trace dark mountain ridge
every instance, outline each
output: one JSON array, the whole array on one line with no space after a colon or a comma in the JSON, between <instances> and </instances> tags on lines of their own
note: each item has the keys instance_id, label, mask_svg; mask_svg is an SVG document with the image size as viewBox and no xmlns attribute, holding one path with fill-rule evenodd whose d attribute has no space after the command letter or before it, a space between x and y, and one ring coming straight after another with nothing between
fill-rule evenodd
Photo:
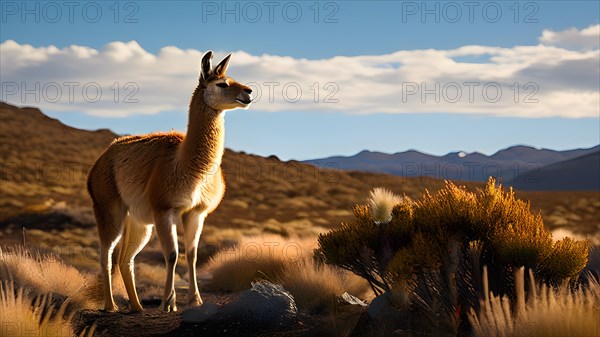
<instances>
[{"instance_id":1,"label":"dark mountain ridge","mask_svg":"<svg viewBox=\"0 0 600 337\"><path fill-rule=\"evenodd\" d=\"M600 145L586 149L577 149L562 151L547 149L537 149L531 146L517 145L499 151L489 156L476 152L471 153L457 152L452 152L442 156L436 156L412 150L390 154L380 152L362 151L353 156L339 156L303 161L321 167L337 168L345 170L356 170L380 173L385 173L405 177L418 177L422 176L440 179L458 180L478 182L486 181L491 175L508 184L535 190L554 188L561 190L598 190L596 183L600 166L595 160L577 160L565 165L559 165L551 168L552 174L547 173L543 168L563 162L568 162L578 158L600 153ZM565 172L558 172L562 167ZM535 180L537 184L530 184Z\"/></svg>"}]
</instances>

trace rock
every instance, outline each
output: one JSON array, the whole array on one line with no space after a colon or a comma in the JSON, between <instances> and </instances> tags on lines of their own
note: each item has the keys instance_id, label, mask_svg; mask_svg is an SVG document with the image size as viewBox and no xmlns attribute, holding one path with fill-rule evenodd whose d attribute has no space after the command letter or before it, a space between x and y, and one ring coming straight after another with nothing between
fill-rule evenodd
<instances>
[{"instance_id":1,"label":"rock","mask_svg":"<svg viewBox=\"0 0 600 337\"><path fill-rule=\"evenodd\" d=\"M341 295L341 299L348 303L349 304L353 305L357 305L367 307L367 304L358 298L346 292L345 292Z\"/></svg>"},{"instance_id":2,"label":"rock","mask_svg":"<svg viewBox=\"0 0 600 337\"><path fill-rule=\"evenodd\" d=\"M269 282L264 281L262 282L253 282L251 289L242 293L239 298L225 307L221 312L220 316L226 317L230 320L242 323L246 322L268 326L283 326L288 325L296 321L298 311L294 299L281 285L277 285Z\"/></svg>"},{"instance_id":3,"label":"rock","mask_svg":"<svg viewBox=\"0 0 600 337\"><path fill-rule=\"evenodd\" d=\"M402 322L406 321L406 313L401 310L407 308L409 304L409 300L405 293L392 291L388 291L372 300L368 307L368 314L379 330L383 332L383 335L393 334L394 331L401 326Z\"/></svg>"},{"instance_id":4,"label":"rock","mask_svg":"<svg viewBox=\"0 0 600 337\"><path fill-rule=\"evenodd\" d=\"M372 300L368 307L368 312L372 319L378 318L386 314L391 314L398 311L400 309L406 308L410 302L406 293L390 290L378 296Z\"/></svg>"},{"instance_id":5,"label":"rock","mask_svg":"<svg viewBox=\"0 0 600 337\"><path fill-rule=\"evenodd\" d=\"M186 323L198 323L203 322L214 316L218 312L218 308L215 304L209 303L205 303L199 307L189 308L183 311L182 316L182 321Z\"/></svg>"},{"instance_id":6,"label":"rock","mask_svg":"<svg viewBox=\"0 0 600 337\"><path fill-rule=\"evenodd\" d=\"M335 327L335 334L331 330L329 335L346 336L351 336L357 325L360 321L362 316L366 315L367 305L363 301L352 295L346 292L336 298L336 304L331 313L333 313L328 319L329 324L333 327ZM361 336L368 334L360 334Z\"/></svg>"},{"instance_id":7,"label":"rock","mask_svg":"<svg viewBox=\"0 0 600 337\"><path fill-rule=\"evenodd\" d=\"M385 292L385 293L378 296L372 300L368 308L368 313L370 317L374 319L380 316L382 312L383 312L391 306L391 303L389 299L389 292Z\"/></svg>"}]
</instances>

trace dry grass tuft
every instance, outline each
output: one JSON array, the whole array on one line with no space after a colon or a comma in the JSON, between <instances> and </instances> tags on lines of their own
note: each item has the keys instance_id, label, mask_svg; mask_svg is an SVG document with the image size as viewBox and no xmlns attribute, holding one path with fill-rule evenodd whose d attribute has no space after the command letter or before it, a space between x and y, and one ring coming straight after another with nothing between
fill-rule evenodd
<instances>
[{"instance_id":1,"label":"dry grass tuft","mask_svg":"<svg viewBox=\"0 0 600 337\"><path fill-rule=\"evenodd\" d=\"M65 301L56 310L52 295L45 294L41 294L33 298L20 287L16 289L13 281L0 282L0 322L2 322L0 329L0 334L7 337L12 336L75 336L71 323L76 311L68 309L69 304L69 300ZM80 336L93 336L95 329L95 324L90 327L86 327L80 334Z\"/></svg>"},{"instance_id":2,"label":"dry grass tuft","mask_svg":"<svg viewBox=\"0 0 600 337\"><path fill-rule=\"evenodd\" d=\"M392 211L393 207L401 201L401 198L390 191L384 188L374 188L370 193L369 200L369 204L371 211L373 219L378 223L385 223L389 222L392 218Z\"/></svg>"},{"instance_id":3,"label":"dry grass tuft","mask_svg":"<svg viewBox=\"0 0 600 337\"><path fill-rule=\"evenodd\" d=\"M335 304L336 298L346 292L363 299L372 297L372 292L367 282L359 276L339 268L317 262L311 258L305 258L296 263L286 266L278 279L287 291L291 293L299 307L310 312L314 312L331 311Z\"/></svg>"},{"instance_id":4,"label":"dry grass tuft","mask_svg":"<svg viewBox=\"0 0 600 337\"><path fill-rule=\"evenodd\" d=\"M63 296L69 298L72 303L82 308L92 308L97 299L87 297L88 278L80 273L76 268L67 265L55 255L44 255L26 250L21 246L10 250L4 250L0 249L0 277L4 280L13 280L19 286L28 288L32 288L41 293L51 293Z\"/></svg>"},{"instance_id":5,"label":"dry grass tuft","mask_svg":"<svg viewBox=\"0 0 600 337\"><path fill-rule=\"evenodd\" d=\"M242 238L234 247L223 249L212 257L206 265L206 270L213 275L211 286L220 290L231 291L237 291L249 289L252 282L258 279L265 279L275 282L277 276L281 274L286 265L297 262L311 255L315 244L314 240L294 238L283 238L277 235L263 235L259 236Z\"/></svg>"},{"instance_id":6,"label":"dry grass tuft","mask_svg":"<svg viewBox=\"0 0 600 337\"><path fill-rule=\"evenodd\" d=\"M600 329L600 286L597 279L590 277L590 283L588 287L576 290L572 290L565 286L555 289L544 285L536 286L533 277L533 273L530 272L531 289L529 298L525 301L525 288L524 269L521 268L515 272L515 279L516 303L511 303L507 296L499 297L490 292L481 303L481 310L477 315L473 309L468 316L476 337L512 336L516 337L545 336L597 336ZM484 268L484 286L487 281L487 270Z\"/></svg>"},{"instance_id":7,"label":"dry grass tuft","mask_svg":"<svg viewBox=\"0 0 600 337\"><path fill-rule=\"evenodd\" d=\"M243 238L236 247L218 252L207 264L206 268L213 276L210 287L226 291L239 291L249 289L252 282L261 279L265 279L275 283L281 283L294 297L299 307L310 312L318 312L332 307L335 297L347 292L358 297L370 296L370 289L368 283L361 278L351 273L336 267L317 263L313 258L313 250L316 246L316 239L285 238L275 235L262 235L264 236Z\"/></svg>"}]
</instances>

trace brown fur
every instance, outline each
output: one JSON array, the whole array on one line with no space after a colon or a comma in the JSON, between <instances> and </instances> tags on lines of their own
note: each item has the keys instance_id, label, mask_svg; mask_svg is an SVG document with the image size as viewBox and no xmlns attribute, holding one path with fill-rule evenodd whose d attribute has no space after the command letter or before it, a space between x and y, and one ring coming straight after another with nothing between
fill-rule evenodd
<instances>
[{"instance_id":1,"label":"brown fur","mask_svg":"<svg viewBox=\"0 0 600 337\"><path fill-rule=\"evenodd\" d=\"M190 278L188 303L195 306L203 304L197 287L195 266L198 242L205 217L219 205L225 190L225 185L220 166L224 148L224 126L223 111L248 106L251 100L251 90L225 75L230 55L225 58L213 71L211 63L212 52L208 52L202 59L202 71L199 82L190 102L187 136L176 132L121 137L113 142L98 159L90 171L88 178L88 190L92 200L100 238L105 310L116 310L112 294L113 250L129 296L132 311L143 310L136 295L133 267L134 258L148 241L153 225L157 232L167 266L167 277L162 306L164 310L175 310L174 269L178 254L176 226L182 226L185 234L186 254Z\"/></svg>"}]
</instances>

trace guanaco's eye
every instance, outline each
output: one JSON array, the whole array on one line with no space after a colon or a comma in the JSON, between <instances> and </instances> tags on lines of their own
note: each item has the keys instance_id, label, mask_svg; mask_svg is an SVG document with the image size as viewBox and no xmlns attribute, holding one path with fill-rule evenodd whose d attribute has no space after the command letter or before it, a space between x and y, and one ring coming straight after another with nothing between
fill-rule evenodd
<instances>
[{"instance_id":1,"label":"guanaco's eye","mask_svg":"<svg viewBox=\"0 0 600 337\"><path fill-rule=\"evenodd\" d=\"M229 85L225 82L221 82L223 83L218 83L215 85L221 88L227 88Z\"/></svg>"}]
</instances>

